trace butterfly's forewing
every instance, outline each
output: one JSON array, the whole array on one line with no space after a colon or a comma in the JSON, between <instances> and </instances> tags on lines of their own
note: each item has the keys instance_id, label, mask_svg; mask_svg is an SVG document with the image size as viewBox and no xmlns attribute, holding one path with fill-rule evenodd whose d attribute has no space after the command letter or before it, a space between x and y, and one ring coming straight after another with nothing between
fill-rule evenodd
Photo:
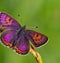
<instances>
[{"instance_id":1,"label":"butterfly's forewing","mask_svg":"<svg viewBox=\"0 0 60 63\"><path fill-rule=\"evenodd\" d=\"M20 38L19 36L19 38L16 42L15 46L13 47L16 51L18 53L24 55L28 53L29 51L30 46L29 48L29 42L27 38L23 35L22 34Z\"/></svg>"},{"instance_id":2,"label":"butterfly's forewing","mask_svg":"<svg viewBox=\"0 0 60 63\"><path fill-rule=\"evenodd\" d=\"M16 38L16 31L14 30L4 30L1 35L1 39L2 43L6 45L7 46L12 47L13 45L13 43Z\"/></svg>"},{"instance_id":3,"label":"butterfly's forewing","mask_svg":"<svg viewBox=\"0 0 60 63\"><path fill-rule=\"evenodd\" d=\"M1 12L0 13L0 29L5 29L3 28L11 29L15 29L16 30L20 28L21 27L19 23L9 15L7 13Z\"/></svg>"},{"instance_id":4,"label":"butterfly's forewing","mask_svg":"<svg viewBox=\"0 0 60 63\"><path fill-rule=\"evenodd\" d=\"M32 42L35 47L38 47L46 43L48 39L48 37L43 34L36 32L32 30L26 30L27 38Z\"/></svg>"}]
</instances>

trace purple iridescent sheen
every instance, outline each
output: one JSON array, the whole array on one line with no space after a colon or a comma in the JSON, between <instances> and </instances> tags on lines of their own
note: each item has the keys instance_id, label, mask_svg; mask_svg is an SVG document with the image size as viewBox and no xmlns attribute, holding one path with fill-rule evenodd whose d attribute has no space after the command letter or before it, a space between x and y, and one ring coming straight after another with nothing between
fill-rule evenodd
<instances>
[{"instance_id":1,"label":"purple iridescent sheen","mask_svg":"<svg viewBox=\"0 0 60 63\"><path fill-rule=\"evenodd\" d=\"M15 39L16 35L16 31L12 30L7 30L2 33L2 37L3 37L5 42L10 42Z\"/></svg>"},{"instance_id":2,"label":"purple iridescent sheen","mask_svg":"<svg viewBox=\"0 0 60 63\"><path fill-rule=\"evenodd\" d=\"M0 26L2 26L2 28L12 29L16 30L20 28L21 27L19 23L14 19L12 17L5 13L1 12L0 15ZM12 19L12 23L10 24L8 24L6 20L5 20L7 16L8 17L9 17L11 21Z\"/></svg>"},{"instance_id":3,"label":"purple iridescent sheen","mask_svg":"<svg viewBox=\"0 0 60 63\"><path fill-rule=\"evenodd\" d=\"M4 24L6 23L5 20L6 14L2 14L0 18L2 20L0 22Z\"/></svg>"},{"instance_id":4,"label":"purple iridescent sheen","mask_svg":"<svg viewBox=\"0 0 60 63\"><path fill-rule=\"evenodd\" d=\"M30 48L28 39L26 38L24 38L26 37L22 34L18 40L17 39L16 45L21 52L21 54L27 54L28 53Z\"/></svg>"},{"instance_id":5,"label":"purple iridescent sheen","mask_svg":"<svg viewBox=\"0 0 60 63\"><path fill-rule=\"evenodd\" d=\"M24 25L24 27L21 27L19 23L17 21L7 14L3 12L1 12L0 15L0 31L3 30L1 36L1 40L6 46L6 42L11 42L12 46L12 48L14 48L15 49L17 53L22 54L23 54L23 55L28 53L30 48L30 45L29 40L30 40L32 44L36 47L38 47L46 43L48 39L48 37L47 37L43 34L36 32L32 30L26 30ZM39 39L39 37L40 37L40 38ZM8 44L8 46L9 46L9 45Z\"/></svg>"},{"instance_id":6,"label":"purple iridescent sheen","mask_svg":"<svg viewBox=\"0 0 60 63\"><path fill-rule=\"evenodd\" d=\"M24 30L26 30L24 28L21 28L20 24L17 21L7 14L2 12L0 13L0 29L5 29L6 31L3 30L2 37L1 38L3 38L2 41L5 41L3 42L4 43L4 42L11 42L12 45L13 45L13 48L14 46L17 46L18 48L21 51L20 54L27 54L29 50L30 47L29 47L29 42L28 39L25 36L24 34L25 33ZM9 20L6 21L6 18L9 17ZM12 20L12 23L10 24L9 22ZM17 36L18 38L16 39ZM21 31L19 31L21 29ZM12 30L14 30L12 31ZM8 22L8 23L7 23ZM18 31L19 31L19 32ZM18 36L19 36L19 37ZM14 41L15 40L15 41ZM18 52L17 53L18 53Z\"/></svg>"},{"instance_id":7,"label":"purple iridescent sheen","mask_svg":"<svg viewBox=\"0 0 60 63\"><path fill-rule=\"evenodd\" d=\"M14 33L10 32L12 33L8 33L4 35L4 40L7 42L11 42L11 41L14 37Z\"/></svg>"},{"instance_id":8,"label":"purple iridescent sheen","mask_svg":"<svg viewBox=\"0 0 60 63\"><path fill-rule=\"evenodd\" d=\"M21 37L20 41L19 39L20 46L19 44L19 49L22 51L28 51L29 49L29 43L27 39L23 36L24 37Z\"/></svg>"},{"instance_id":9,"label":"purple iridescent sheen","mask_svg":"<svg viewBox=\"0 0 60 63\"><path fill-rule=\"evenodd\" d=\"M12 34L6 34L4 37L4 38L6 42L10 42L13 37Z\"/></svg>"}]
</instances>

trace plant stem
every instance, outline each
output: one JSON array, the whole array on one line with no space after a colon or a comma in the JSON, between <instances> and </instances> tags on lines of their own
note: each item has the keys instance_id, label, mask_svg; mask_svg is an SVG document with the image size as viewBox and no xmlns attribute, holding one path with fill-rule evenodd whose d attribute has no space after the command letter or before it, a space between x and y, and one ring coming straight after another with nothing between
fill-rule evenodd
<instances>
[{"instance_id":1,"label":"plant stem","mask_svg":"<svg viewBox=\"0 0 60 63\"><path fill-rule=\"evenodd\" d=\"M43 63L42 60L41 56L40 55L35 49L35 48L31 46L30 49L30 51L35 58L37 62L38 63Z\"/></svg>"}]
</instances>

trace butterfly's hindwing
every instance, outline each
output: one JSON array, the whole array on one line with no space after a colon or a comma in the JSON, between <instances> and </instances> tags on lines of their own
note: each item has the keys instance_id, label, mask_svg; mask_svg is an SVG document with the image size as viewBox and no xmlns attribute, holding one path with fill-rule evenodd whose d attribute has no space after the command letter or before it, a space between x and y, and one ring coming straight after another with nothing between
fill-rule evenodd
<instances>
[{"instance_id":1,"label":"butterfly's hindwing","mask_svg":"<svg viewBox=\"0 0 60 63\"><path fill-rule=\"evenodd\" d=\"M1 39L2 43L6 45L7 46L12 47L13 46L13 42L16 38L16 31L14 30L9 30L11 29L7 30L4 30L1 35Z\"/></svg>"},{"instance_id":2,"label":"butterfly's hindwing","mask_svg":"<svg viewBox=\"0 0 60 63\"><path fill-rule=\"evenodd\" d=\"M46 36L43 34L36 32L32 30L26 30L27 38L32 42L35 47L38 47L46 43L48 39L47 36Z\"/></svg>"},{"instance_id":3,"label":"butterfly's hindwing","mask_svg":"<svg viewBox=\"0 0 60 63\"><path fill-rule=\"evenodd\" d=\"M28 39L23 35L16 41L16 43L14 47L13 47L16 51L17 53L22 54L24 55L28 53L30 48Z\"/></svg>"}]
</instances>

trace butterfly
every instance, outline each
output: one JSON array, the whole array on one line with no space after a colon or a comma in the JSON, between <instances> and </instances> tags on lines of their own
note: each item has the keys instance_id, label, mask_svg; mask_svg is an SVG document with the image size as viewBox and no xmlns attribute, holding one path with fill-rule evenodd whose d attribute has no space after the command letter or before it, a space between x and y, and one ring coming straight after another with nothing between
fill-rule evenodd
<instances>
[{"instance_id":1,"label":"butterfly","mask_svg":"<svg viewBox=\"0 0 60 63\"><path fill-rule=\"evenodd\" d=\"M16 20L6 13L4 12L0 12L0 29L1 33L0 38L3 44L10 47L11 48L12 48L19 54L24 55L28 53L30 49L30 44L31 46L30 42L36 47L42 46L43 45L47 42L48 38L48 37L41 33L39 33L33 30L26 30L26 26L21 26Z\"/></svg>"}]
</instances>

